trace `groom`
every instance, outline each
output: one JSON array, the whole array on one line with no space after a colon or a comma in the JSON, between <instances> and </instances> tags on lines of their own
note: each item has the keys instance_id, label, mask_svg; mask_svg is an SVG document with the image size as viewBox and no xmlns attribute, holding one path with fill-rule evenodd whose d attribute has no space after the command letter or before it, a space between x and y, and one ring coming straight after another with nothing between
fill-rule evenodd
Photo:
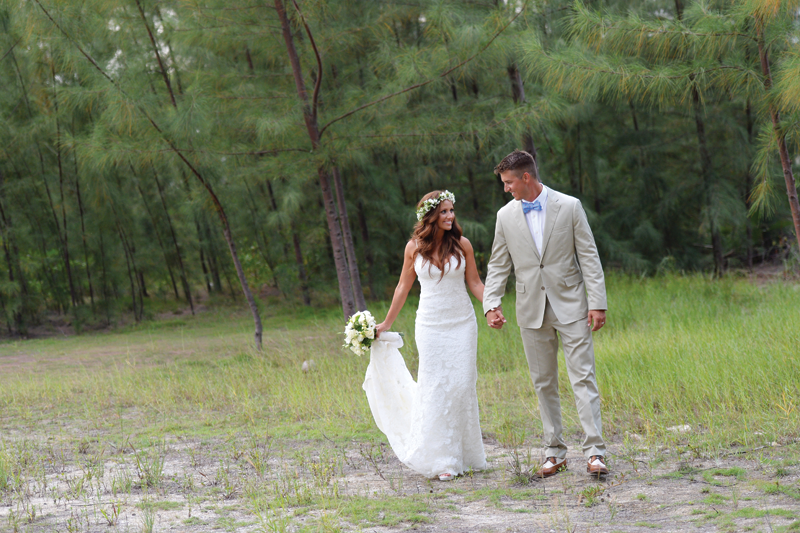
<instances>
[{"instance_id":1,"label":"groom","mask_svg":"<svg viewBox=\"0 0 800 533\"><path fill-rule=\"evenodd\" d=\"M514 199L498 211L495 235L485 286L483 309L490 327L501 329L505 321L500 304L512 266L515 272L517 318L532 380L537 394L544 433L546 460L536 474L540 477L549 477L566 468L567 447L563 439L560 402L558 389L557 332L560 336L578 413L585 435L583 451L588 460L587 471L592 475L600 476L608 473L604 458L606 450L602 435L599 394L596 380L592 333L604 325L607 306L603 272L592 233L580 201L544 186L539 179L536 162L528 152L516 150L501 160L494 170Z\"/></svg>"}]
</instances>

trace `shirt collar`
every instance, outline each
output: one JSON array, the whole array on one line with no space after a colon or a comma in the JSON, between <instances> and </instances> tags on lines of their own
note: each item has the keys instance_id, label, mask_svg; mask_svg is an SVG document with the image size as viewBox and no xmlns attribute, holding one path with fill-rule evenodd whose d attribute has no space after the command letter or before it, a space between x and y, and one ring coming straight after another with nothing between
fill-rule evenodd
<instances>
[{"instance_id":1,"label":"shirt collar","mask_svg":"<svg viewBox=\"0 0 800 533\"><path fill-rule=\"evenodd\" d=\"M544 184L542 190L540 193L534 200L534 201L538 200L543 209L545 209L547 204L548 194L548 189Z\"/></svg>"},{"instance_id":2,"label":"shirt collar","mask_svg":"<svg viewBox=\"0 0 800 533\"><path fill-rule=\"evenodd\" d=\"M536 199L537 200L539 200L540 204L544 210L545 206L546 207L548 196L548 189L547 187L543 185L542 191Z\"/></svg>"},{"instance_id":3,"label":"shirt collar","mask_svg":"<svg viewBox=\"0 0 800 533\"><path fill-rule=\"evenodd\" d=\"M545 184L542 184L542 190L537 197L533 199L534 202L539 199L539 203L544 210L547 206L547 191L549 190ZM522 203L520 200L520 206Z\"/></svg>"}]
</instances>

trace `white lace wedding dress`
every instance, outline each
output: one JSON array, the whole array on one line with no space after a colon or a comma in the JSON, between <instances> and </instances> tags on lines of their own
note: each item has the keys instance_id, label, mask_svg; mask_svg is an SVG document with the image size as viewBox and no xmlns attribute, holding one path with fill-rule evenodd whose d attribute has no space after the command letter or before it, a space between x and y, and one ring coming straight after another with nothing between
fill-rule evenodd
<instances>
[{"instance_id":1,"label":"white lace wedding dress","mask_svg":"<svg viewBox=\"0 0 800 533\"><path fill-rule=\"evenodd\" d=\"M444 267L445 273L443 279L439 269L417 256L414 267L421 285L421 296L417 312L415 333L419 356L418 382L414 382L399 351L404 342L398 333L385 332L372 345L370 362L363 386L377 426L386 435L395 454L409 468L429 478L443 473L460 474L469 468L484 469L486 462L480 427L476 388L477 324L473 307L467 293L464 276L466 262L463 257L459 269L455 256Z\"/></svg>"}]
</instances>

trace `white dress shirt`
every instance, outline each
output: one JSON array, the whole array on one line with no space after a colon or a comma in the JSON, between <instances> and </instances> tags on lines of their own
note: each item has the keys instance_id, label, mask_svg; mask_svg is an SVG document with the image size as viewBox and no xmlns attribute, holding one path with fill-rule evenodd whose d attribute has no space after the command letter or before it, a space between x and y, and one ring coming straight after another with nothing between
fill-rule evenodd
<instances>
[{"instance_id":1,"label":"white dress shirt","mask_svg":"<svg viewBox=\"0 0 800 533\"><path fill-rule=\"evenodd\" d=\"M541 258L543 239L543 233L545 222L548 193L548 188L544 185L541 192L535 200L538 200L542 207L541 211L532 210L525 214L526 221L532 236L538 252Z\"/></svg>"}]
</instances>

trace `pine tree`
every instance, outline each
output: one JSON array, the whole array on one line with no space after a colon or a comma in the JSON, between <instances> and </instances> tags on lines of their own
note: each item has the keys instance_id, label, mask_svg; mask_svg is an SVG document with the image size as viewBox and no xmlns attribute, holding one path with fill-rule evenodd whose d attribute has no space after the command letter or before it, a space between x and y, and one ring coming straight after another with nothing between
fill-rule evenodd
<instances>
[{"instance_id":1,"label":"pine tree","mask_svg":"<svg viewBox=\"0 0 800 533\"><path fill-rule=\"evenodd\" d=\"M680 19L616 15L592 11L578 1L569 23L571 44L550 50L544 48L538 38L530 39L525 57L544 83L577 99L601 99L619 102L634 102L664 108L674 105L692 107L697 126L706 195L713 195L714 184L709 181L712 173L702 125L702 106L710 100L737 98L770 115L773 134L763 140L752 169L759 182L753 192L753 204L756 209L767 203L770 186L770 155L777 151L781 162L797 238L800 245L800 211L778 105L787 98L774 94L771 71L773 63L781 64L780 58L792 33L790 3L777 5L773 2L754 0L719 10L701 2L687 6ZM709 217L713 240L718 217L712 212ZM708 196L708 209L713 209L721 202ZM715 262L719 262L720 247L714 243Z\"/></svg>"}]
</instances>

